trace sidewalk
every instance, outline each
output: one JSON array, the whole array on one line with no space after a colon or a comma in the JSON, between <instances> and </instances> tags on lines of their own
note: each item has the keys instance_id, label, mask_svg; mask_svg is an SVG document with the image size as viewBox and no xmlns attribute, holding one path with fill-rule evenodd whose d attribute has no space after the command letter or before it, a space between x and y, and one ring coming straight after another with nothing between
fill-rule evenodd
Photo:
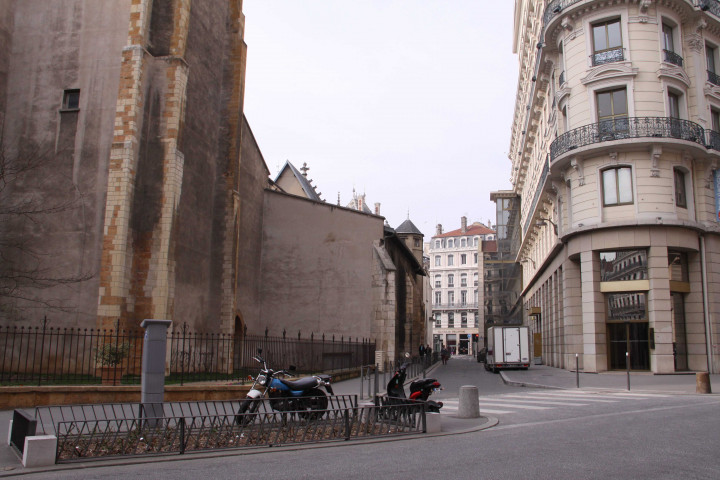
<instances>
[{"instance_id":1,"label":"sidewalk","mask_svg":"<svg viewBox=\"0 0 720 480\"><path fill-rule=\"evenodd\" d=\"M542 388L567 389L577 389L577 373L557 368L541 365L533 365L527 370L502 370L500 374L504 382L509 385ZM679 374L654 374L650 372L630 372L630 390L643 393L686 394L696 394L696 377L695 373ZM616 390L627 391L627 372L579 373L579 386L583 389ZM710 375L710 382L713 393L720 393L720 374Z\"/></svg>"}]
</instances>

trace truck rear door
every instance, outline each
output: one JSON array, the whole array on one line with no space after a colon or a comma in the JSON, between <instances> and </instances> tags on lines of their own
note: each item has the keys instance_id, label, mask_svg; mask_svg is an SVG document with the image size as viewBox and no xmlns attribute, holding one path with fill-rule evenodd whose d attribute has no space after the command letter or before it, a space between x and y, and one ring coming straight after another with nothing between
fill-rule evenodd
<instances>
[{"instance_id":1,"label":"truck rear door","mask_svg":"<svg viewBox=\"0 0 720 480\"><path fill-rule=\"evenodd\" d=\"M520 328L503 328L504 336L503 340L504 348L504 359L501 360L506 363L519 363L521 360L520 333Z\"/></svg>"}]
</instances>

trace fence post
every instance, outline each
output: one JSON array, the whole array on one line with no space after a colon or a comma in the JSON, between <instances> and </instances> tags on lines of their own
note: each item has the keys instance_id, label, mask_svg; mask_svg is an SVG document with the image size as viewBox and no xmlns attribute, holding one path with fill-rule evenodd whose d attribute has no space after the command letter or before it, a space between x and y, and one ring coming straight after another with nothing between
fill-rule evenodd
<instances>
[{"instance_id":1,"label":"fence post","mask_svg":"<svg viewBox=\"0 0 720 480\"><path fill-rule=\"evenodd\" d=\"M348 440L350 439L350 435L351 431L350 430L349 409L345 408L344 411L345 434L345 439Z\"/></svg>"},{"instance_id":2,"label":"fence post","mask_svg":"<svg viewBox=\"0 0 720 480\"><path fill-rule=\"evenodd\" d=\"M40 362L38 378L38 386L42 385L41 384L42 376L42 370L44 351L44 345L46 330L47 321L47 317L45 315L44 317L42 331L41 347Z\"/></svg>"},{"instance_id":3,"label":"fence post","mask_svg":"<svg viewBox=\"0 0 720 480\"><path fill-rule=\"evenodd\" d=\"M184 417L180 417L180 454L184 454L185 452L186 447L185 428L185 421Z\"/></svg>"},{"instance_id":4,"label":"fence post","mask_svg":"<svg viewBox=\"0 0 720 480\"><path fill-rule=\"evenodd\" d=\"M374 382L374 394L376 395L378 394L379 386L379 378L378 373L379 364L375 363Z\"/></svg>"}]
</instances>

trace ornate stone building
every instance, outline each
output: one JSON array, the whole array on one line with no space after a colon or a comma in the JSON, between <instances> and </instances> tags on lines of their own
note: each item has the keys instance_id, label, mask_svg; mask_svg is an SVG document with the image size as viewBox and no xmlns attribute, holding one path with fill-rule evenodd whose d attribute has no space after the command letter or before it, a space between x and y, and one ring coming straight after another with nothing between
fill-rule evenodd
<instances>
[{"instance_id":1,"label":"ornate stone building","mask_svg":"<svg viewBox=\"0 0 720 480\"><path fill-rule=\"evenodd\" d=\"M540 335L543 363L571 369L578 353L582 370L592 372L624 368L627 351L631 369L665 373L687 370L717 371L720 364L720 283L720 242L718 164L720 157L720 77L716 74L720 59L720 3L715 0L551 0L516 0L514 47L520 67L510 150L512 190L521 198L517 261L523 266L523 298L528 324Z\"/></svg>"}]
</instances>

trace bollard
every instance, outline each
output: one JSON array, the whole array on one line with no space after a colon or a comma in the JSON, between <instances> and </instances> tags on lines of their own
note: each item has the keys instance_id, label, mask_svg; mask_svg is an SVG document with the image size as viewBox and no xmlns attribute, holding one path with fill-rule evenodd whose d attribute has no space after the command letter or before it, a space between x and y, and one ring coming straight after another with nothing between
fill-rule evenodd
<instances>
[{"instance_id":1,"label":"bollard","mask_svg":"<svg viewBox=\"0 0 720 480\"><path fill-rule=\"evenodd\" d=\"M708 394L712 393L711 391L711 387L709 373L705 372L697 372L696 375L696 393L703 394Z\"/></svg>"},{"instance_id":2,"label":"bollard","mask_svg":"<svg viewBox=\"0 0 720 480\"><path fill-rule=\"evenodd\" d=\"M458 411L458 418L476 418L480 417L479 401L478 386L465 385L460 387Z\"/></svg>"}]
</instances>

